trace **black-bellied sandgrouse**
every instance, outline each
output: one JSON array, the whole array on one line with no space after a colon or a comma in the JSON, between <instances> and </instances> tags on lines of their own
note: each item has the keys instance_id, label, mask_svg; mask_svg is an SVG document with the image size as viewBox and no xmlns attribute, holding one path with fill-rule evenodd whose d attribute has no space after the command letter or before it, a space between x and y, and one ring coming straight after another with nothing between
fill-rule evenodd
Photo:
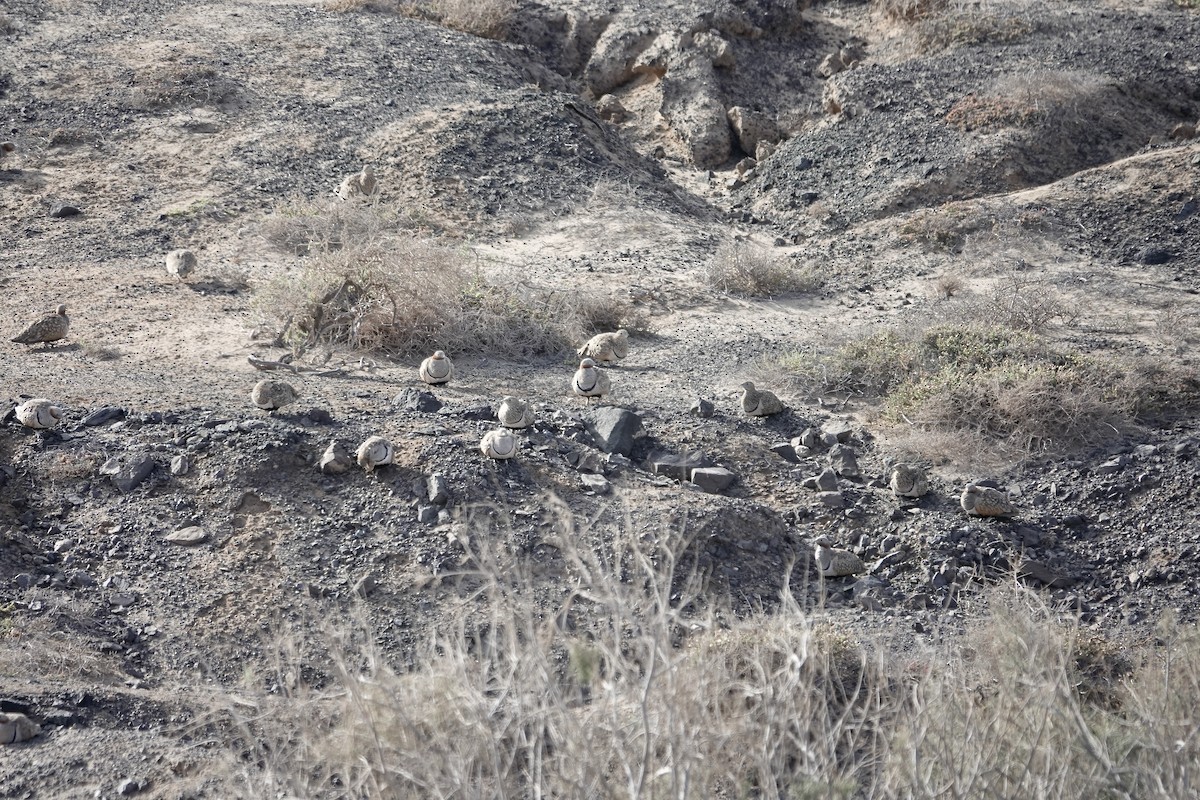
<instances>
[{"instance_id":1,"label":"black-bellied sandgrouse","mask_svg":"<svg viewBox=\"0 0 1200 800\"><path fill-rule=\"evenodd\" d=\"M27 741L37 736L41 731L41 726L23 714L14 712L0 712L0 744L13 744Z\"/></svg>"},{"instance_id":2,"label":"black-bellied sandgrouse","mask_svg":"<svg viewBox=\"0 0 1200 800\"><path fill-rule=\"evenodd\" d=\"M251 395L252 402L259 408L272 411L277 410L294 402L299 396L298 391L289 383L276 379L265 379L258 382L253 388Z\"/></svg>"},{"instance_id":3,"label":"black-bellied sandgrouse","mask_svg":"<svg viewBox=\"0 0 1200 800\"><path fill-rule=\"evenodd\" d=\"M487 432L482 438L480 444L480 451L486 456L493 459L502 460L511 458L516 454L518 447L518 439L511 431L501 428Z\"/></svg>"},{"instance_id":4,"label":"black-bellied sandgrouse","mask_svg":"<svg viewBox=\"0 0 1200 800\"><path fill-rule=\"evenodd\" d=\"M969 482L965 487L960 499L960 505L968 515L984 517L1010 517L1016 514L1017 508L1008 495L995 488L980 486Z\"/></svg>"},{"instance_id":5,"label":"black-bellied sandgrouse","mask_svg":"<svg viewBox=\"0 0 1200 800\"><path fill-rule=\"evenodd\" d=\"M826 577L842 577L855 575L864 572L866 568L862 560L855 554L847 550L834 547L832 541L826 536L822 535L815 540L815 559L821 574Z\"/></svg>"},{"instance_id":6,"label":"black-bellied sandgrouse","mask_svg":"<svg viewBox=\"0 0 1200 800\"><path fill-rule=\"evenodd\" d=\"M43 398L35 398L26 401L16 407L15 412L16 418L23 426L35 429L48 429L53 427L61 420L63 413L61 409L54 405L51 400Z\"/></svg>"},{"instance_id":7,"label":"black-bellied sandgrouse","mask_svg":"<svg viewBox=\"0 0 1200 800\"><path fill-rule=\"evenodd\" d=\"M917 465L906 463L897 463L892 467L889 478L889 485L895 497L900 498L918 498L924 496L929 490L929 483L925 471Z\"/></svg>"},{"instance_id":8,"label":"black-bellied sandgrouse","mask_svg":"<svg viewBox=\"0 0 1200 800\"><path fill-rule=\"evenodd\" d=\"M337 192L338 196L343 200L362 199L371 199L379 192L379 184L371 167L367 165L359 172L346 176L341 183Z\"/></svg>"},{"instance_id":9,"label":"black-bellied sandgrouse","mask_svg":"<svg viewBox=\"0 0 1200 800\"><path fill-rule=\"evenodd\" d=\"M394 453L393 445L385 438L381 436L371 436L359 445L356 454L357 463L369 473L377 467L393 463Z\"/></svg>"},{"instance_id":10,"label":"black-bellied sandgrouse","mask_svg":"<svg viewBox=\"0 0 1200 800\"><path fill-rule=\"evenodd\" d=\"M438 350L422 362L419 369L419 374L422 381L431 385L435 385L448 383L452 377L454 369L451 361L444 351Z\"/></svg>"},{"instance_id":11,"label":"black-bellied sandgrouse","mask_svg":"<svg viewBox=\"0 0 1200 800\"><path fill-rule=\"evenodd\" d=\"M586 399L589 404L593 398L602 398L611 391L611 381L602 369L598 368L595 361L590 358L584 358L572 379L572 389L575 394Z\"/></svg>"},{"instance_id":12,"label":"black-bellied sandgrouse","mask_svg":"<svg viewBox=\"0 0 1200 800\"><path fill-rule=\"evenodd\" d=\"M66 304L60 304L53 313L46 314L29 325L20 333L12 339L13 342L29 345L54 342L66 338L70 325Z\"/></svg>"},{"instance_id":13,"label":"black-bellied sandgrouse","mask_svg":"<svg viewBox=\"0 0 1200 800\"><path fill-rule=\"evenodd\" d=\"M500 424L507 428L520 429L528 427L534 423L534 411L527 402L511 396L506 396L501 401L497 410L497 418Z\"/></svg>"},{"instance_id":14,"label":"black-bellied sandgrouse","mask_svg":"<svg viewBox=\"0 0 1200 800\"><path fill-rule=\"evenodd\" d=\"M775 394L767 390L758 390L750 380L741 384L742 391L741 406L744 413L750 416L767 416L779 413L784 410L784 405Z\"/></svg>"},{"instance_id":15,"label":"black-bellied sandgrouse","mask_svg":"<svg viewBox=\"0 0 1200 800\"><path fill-rule=\"evenodd\" d=\"M190 250L181 248L168 252L165 257L165 263L166 271L171 275L181 280L186 280L196 269L198 262L197 256Z\"/></svg>"},{"instance_id":16,"label":"black-bellied sandgrouse","mask_svg":"<svg viewBox=\"0 0 1200 800\"><path fill-rule=\"evenodd\" d=\"M606 364L615 363L628 355L628 333L624 328L614 332L606 332L595 335L576 352L580 358L590 357L599 364Z\"/></svg>"}]
</instances>

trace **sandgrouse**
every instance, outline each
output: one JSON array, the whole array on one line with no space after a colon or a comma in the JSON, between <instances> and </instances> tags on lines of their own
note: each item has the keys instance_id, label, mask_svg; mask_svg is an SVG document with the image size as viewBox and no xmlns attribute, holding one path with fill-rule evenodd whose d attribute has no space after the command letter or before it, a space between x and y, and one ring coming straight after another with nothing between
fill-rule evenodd
<instances>
[{"instance_id":1,"label":"sandgrouse","mask_svg":"<svg viewBox=\"0 0 1200 800\"><path fill-rule=\"evenodd\" d=\"M24 330L11 340L14 342L29 345L54 342L66 337L69 330L70 322L65 304L60 304L53 313L47 314L32 323Z\"/></svg>"},{"instance_id":2,"label":"sandgrouse","mask_svg":"<svg viewBox=\"0 0 1200 800\"><path fill-rule=\"evenodd\" d=\"M419 369L419 373L421 380L430 385L447 384L453 376L453 364L443 351L438 350L422 362Z\"/></svg>"},{"instance_id":3,"label":"sandgrouse","mask_svg":"<svg viewBox=\"0 0 1200 800\"><path fill-rule=\"evenodd\" d=\"M601 398L610 392L611 384L610 378L598 367L592 358L584 358L580 363L579 369L575 372L572 381L572 389L575 394L586 399L590 405L592 398Z\"/></svg>"},{"instance_id":4,"label":"sandgrouse","mask_svg":"<svg viewBox=\"0 0 1200 800\"><path fill-rule=\"evenodd\" d=\"M581 358L589 357L600 364L615 363L628 355L628 333L624 328L617 331L601 333L594 336L578 350L577 355Z\"/></svg>"}]
</instances>

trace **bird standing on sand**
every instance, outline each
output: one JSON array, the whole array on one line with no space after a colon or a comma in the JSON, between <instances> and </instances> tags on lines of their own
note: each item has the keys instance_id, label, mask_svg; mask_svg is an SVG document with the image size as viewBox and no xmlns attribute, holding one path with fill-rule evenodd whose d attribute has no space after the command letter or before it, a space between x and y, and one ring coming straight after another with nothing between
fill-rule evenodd
<instances>
[{"instance_id":1,"label":"bird standing on sand","mask_svg":"<svg viewBox=\"0 0 1200 800\"><path fill-rule=\"evenodd\" d=\"M984 517L1010 517L1017 513L1017 508L1005 493L997 489L970 483L965 486L960 499L961 506L968 515Z\"/></svg>"},{"instance_id":2,"label":"bird standing on sand","mask_svg":"<svg viewBox=\"0 0 1200 800\"><path fill-rule=\"evenodd\" d=\"M889 485L895 497L918 498L926 494L929 490L928 479L924 470L914 464L904 463L898 463L893 466L889 478Z\"/></svg>"},{"instance_id":3,"label":"bird standing on sand","mask_svg":"<svg viewBox=\"0 0 1200 800\"><path fill-rule=\"evenodd\" d=\"M497 418L500 424L507 428L520 429L528 427L534 423L534 412L528 403L511 396L506 396L501 400L497 412Z\"/></svg>"},{"instance_id":4,"label":"bird standing on sand","mask_svg":"<svg viewBox=\"0 0 1200 800\"><path fill-rule=\"evenodd\" d=\"M826 536L822 535L815 540L815 559L821 574L826 577L842 577L855 575L864 572L866 568L862 560L855 554L847 550L834 547L832 541Z\"/></svg>"},{"instance_id":5,"label":"bird standing on sand","mask_svg":"<svg viewBox=\"0 0 1200 800\"><path fill-rule=\"evenodd\" d=\"M385 438L380 436L371 436L359 445L356 454L357 463L364 468L366 472L370 473L377 467L393 463L394 453L393 445Z\"/></svg>"},{"instance_id":6,"label":"bird standing on sand","mask_svg":"<svg viewBox=\"0 0 1200 800\"><path fill-rule=\"evenodd\" d=\"M610 378L598 367L592 358L584 358L580 363L579 369L573 374L572 387L575 394L585 398L590 405L592 398L601 398L610 392L611 384Z\"/></svg>"},{"instance_id":7,"label":"bird standing on sand","mask_svg":"<svg viewBox=\"0 0 1200 800\"><path fill-rule=\"evenodd\" d=\"M615 363L628 355L628 333L624 328L614 332L601 333L592 337L577 353L580 358L589 357L600 364Z\"/></svg>"},{"instance_id":8,"label":"bird standing on sand","mask_svg":"<svg viewBox=\"0 0 1200 800\"><path fill-rule=\"evenodd\" d=\"M379 185L371 167L367 165L359 172L346 176L340 185L337 194L342 200L349 200L359 198L369 199L375 196L379 190Z\"/></svg>"},{"instance_id":9,"label":"bird standing on sand","mask_svg":"<svg viewBox=\"0 0 1200 800\"><path fill-rule=\"evenodd\" d=\"M453 376L453 364L443 351L438 350L421 363L419 371L421 380L430 385L447 384Z\"/></svg>"},{"instance_id":10,"label":"bird standing on sand","mask_svg":"<svg viewBox=\"0 0 1200 800\"><path fill-rule=\"evenodd\" d=\"M198 263L197 256L189 249L177 249L169 252L165 258L166 271L171 275L185 281L194 271Z\"/></svg>"},{"instance_id":11,"label":"bird standing on sand","mask_svg":"<svg viewBox=\"0 0 1200 800\"><path fill-rule=\"evenodd\" d=\"M299 396L298 391L289 383L275 379L265 379L258 382L253 388L251 395L252 402L259 408L272 411L277 410L295 401Z\"/></svg>"},{"instance_id":12,"label":"bird standing on sand","mask_svg":"<svg viewBox=\"0 0 1200 800\"><path fill-rule=\"evenodd\" d=\"M768 416L782 412L785 408L776 395L769 391L756 389L752 382L748 381L741 384L742 390L741 405L744 413L751 416Z\"/></svg>"},{"instance_id":13,"label":"bird standing on sand","mask_svg":"<svg viewBox=\"0 0 1200 800\"><path fill-rule=\"evenodd\" d=\"M24 426L34 429L48 429L54 427L61 419L63 415L62 410L54 405L50 400L43 398L35 398L26 401L15 408L16 419Z\"/></svg>"},{"instance_id":14,"label":"bird standing on sand","mask_svg":"<svg viewBox=\"0 0 1200 800\"><path fill-rule=\"evenodd\" d=\"M10 341L28 345L55 342L66 337L69 330L70 322L65 304L60 304L53 313L47 314L32 323L24 330Z\"/></svg>"},{"instance_id":15,"label":"bird standing on sand","mask_svg":"<svg viewBox=\"0 0 1200 800\"><path fill-rule=\"evenodd\" d=\"M502 460L511 458L516 454L518 447L518 438L507 429L496 429L486 433L480 443L480 450L486 456L493 459Z\"/></svg>"}]
</instances>

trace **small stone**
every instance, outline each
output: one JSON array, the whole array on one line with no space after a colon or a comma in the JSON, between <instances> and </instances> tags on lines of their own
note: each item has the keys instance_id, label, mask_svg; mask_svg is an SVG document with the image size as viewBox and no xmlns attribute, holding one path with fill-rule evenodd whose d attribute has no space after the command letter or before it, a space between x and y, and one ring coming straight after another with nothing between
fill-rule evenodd
<instances>
[{"instance_id":1,"label":"small stone","mask_svg":"<svg viewBox=\"0 0 1200 800\"><path fill-rule=\"evenodd\" d=\"M609 493L611 489L611 484L604 476L590 473L585 473L580 476L581 482L584 488L594 492L598 495L605 495Z\"/></svg>"},{"instance_id":2,"label":"small stone","mask_svg":"<svg viewBox=\"0 0 1200 800\"><path fill-rule=\"evenodd\" d=\"M350 455L348 450L342 442L336 440L331 442L323 453L318 463L318 467L321 472L328 475L343 474L351 468L354 462Z\"/></svg>"},{"instance_id":3,"label":"small stone","mask_svg":"<svg viewBox=\"0 0 1200 800\"><path fill-rule=\"evenodd\" d=\"M187 457L181 454L173 457L170 463L170 472L172 476L179 477L186 475L190 470L190 463Z\"/></svg>"},{"instance_id":4,"label":"small stone","mask_svg":"<svg viewBox=\"0 0 1200 800\"><path fill-rule=\"evenodd\" d=\"M840 475L844 477L854 477L860 475L860 470L855 453L851 448L843 444L834 444L830 449L828 456L830 467Z\"/></svg>"},{"instance_id":5,"label":"small stone","mask_svg":"<svg viewBox=\"0 0 1200 800\"><path fill-rule=\"evenodd\" d=\"M443 407L443 403L431 392L412 388L406 388L397 394L393 400L394 404L406 409L423 413L435 413Z\"/></svg>"},{"instance_id":6,"label":"small stone","mask_svg":"<svg viewBox=\"0 0 1200 800\"><path fill-rule=\"evenodd\" d=\"M201 544L208 540L208 534L206 530L199 526L189 526L169 533L164 536L164 541L173 544L184 546L193 546Z\"/></svg>"},{"instance_id":7,"label":"small stone","mask_svg":"<svg viewBox=\"0 0 1200 800\"><path fill-rule=\"evenodd\" d=\"M1042 562L1027 558L1022 560L1018 569L1018 577L1034 580L1051 588L1067 588L1074 584L1072 579L1052 569Z\"/></svg>"},{"instance_id":8,"label":"small stone","mask_svg":"<svg viewBox=\"0 0 1200 800\"><path fill-rule=\"evenodd\" d=\"M608 406L592 411L584 415L584 424L587 431L592 437L599 449L607 453L619 453L627 456L632 452L635 438L643 432L643 424L640 416L623 408Z\"/></svg>"},{"instance_id":9,"label":"small stone","mask_svg":"<svg viewBox=\"0 0 1200 800\"><path fill-rule=\"evenodd\" d=\"M695 469L709 466L710 462L706 455L700 451L693 451L683 454L668 453L664 452L652 455L650 459L650 471L655 474L669 477L679 480L686 480L689 474Z\"/></svg>"},{"instance_id":10,"label":"small stone","mask_svg":"<svg viewBox=\"0 0 1200 800\"><path fill-rule=\"evenodd\" d=\"M70 550L75 546L75 542L68 538L58 539L54 544L53 549L54 553L64 553Z\"/></svg>"},{"instance_id":11,"label":"small stone","mask_svg":"<svg viewBox=\"0 0 1200 800\"><path fill-rule=\"evenodd\" d=\"M92 575L85 571L79 570L72 574L68 581L69 585L76 588L87 588L97 585L97 580Z\"/></svg>"},{"instance_id":12,"label":"small stone","mask_svg":"<svg viewBox=\"0 0 1200 800\"><path fill-rule=\"evenodd\" d=\"M110 596L109 603L110 605L117 608L124 608L133 605L136 601L136 597L133 593L127 592L117 592Z\"/></svg>"},{"instance_id":13,"label":"small stone","mask_svg":"<svg viewBox=\"0 0 1200 800\"><path fill-rule=\"evenodd\" d=\"M850 440L852 433L852 427L849 422L842 420L830 420L823 425L821 431L823 436L832 436L836 442L846 443Z\"/></svg>"},{"instance_id":14,"label":"small stone","mask_svg":"<svg viewBox=\"0 0 1200 800\"><path fill-rule=\"evenodd\" d=\"M810 427L806 429L799 435L795 437L791 440L791 444L798 452L802 447L810 450L816 447L819 442L819 435L816 429Z\"/></svg>"},{"instance_id":15,"label":"small stone","mask_svg":"<svg viewBox=\"0 0 1200 800\"><path fill-rule=\"evenodd\" d=\"M691 470L691 482L700 487L703 491L714 494L722 492L730 486L736 478L734 473L722 467L702 467Z\"/></svg>"},{"instance_id":16,"label":"small stone","mask_svg":"<svg viewBox=\"0 0 1200 800\"><path fill-rule=\"evenodd\" d=\"M1160 265L1168 262L1173 258L1173 254L1169 251L1163 248L1151 246L1145 248L1140 252L1138 257L1141 263L1148 265Z\"/></svg>"},{"instance_id":17,"label":"small stone","mask_svg":"<svg viewBox=\"0 0 1200 800\"><path fill-rule=\"evenodd\" d=\"M127 778L120 783L117 788L118 794L122 796L132 796L142 791L143 787L141 783L133 779Z\"/></svg>"},{"instance_id":18,"label":"small stone","mask_svg":"<svg viewBox=\"0 0 1200 800\"><path fill-rule=\"evenodd\" d=\"M126 417L126 412L123 408L112 406L103 406L92 411L83 417L79 424L84 426L93 427L103 425Z\"/></svg>"},{"instance_id":19,"label":"small stone","mask_svg":"<svg viewBox=\"0 0 1200 800\"><path fill-rule=\"evenodd\" d=\"M13 579L14 584L21 589L29 589L34 583L34 577L29 573L18 573Z\"/></svg>"},{"instance_id":20,"label":"small stone","mask_svg":"<svg viewBox=\"0 0 1200 800\"><path fill-rule=\"evenodd\" d=\"M715 407L712 402L703 398L697 398L692 404L689 410L690 414L704 418L711 418L715 412Z\"/></svg>"},{"instance_id":21,"label":"small stone","mask_svg":"<svg viewBox=\"0 0 1200 800\"><path fill-rule=\"evenodd\" d=\"M823 491L818 493L817 498L821 503L827 507L835 509L845 508L846 503L843 494L839 491Z\"/></svg>"},{"instance_id":22,"label":"small stone","mask_svg":"<svg viewBox=\"0 0 1200 800\"><path fill-rule=\"evenodd\" d=\"M798 459L796 450L790 442L778 442L770 446L770 451L790 462L795 463Z\"/></svg>"},{"instance_id":23,"label":"small stone","mask_svg":"<svg viewBox=\"0 0 1200 800\"><path fill-rule=\"evenodd\" d=\"M136 456L131 458L121 466L111 477L112 482L121 493L128 493L132 491L150 476L155 466L154 460L148 456Z\"/></svg>"},{"instance_id":24,"label":"small stone","mask_svg":"<svg viewBox=\"0 0 1200 800\"><path fill-rule=\"evenodd\" d=\"M1104 462L1094 468L1094 472L1099 475L1113 474L1120 471L1126 464L1124 457L1116 457Z\"/></svg>"},{"instance_id":25,"label":"small stone","mask_svg":"<svg viewBox=\"0 0 1200 800\"><path fill-rule=\"evenodd\" d=\"M367 574L357 581L353 588L354 594L360 597L367 597L374 589L378 584L377 578L372 574Z\"/></svg>"},{"instance_id":26,"label":"small stone","mask_svg":"<svg viewBox=\"0 0 1200 800\"><path fill-rule=\"evenodd\" d=\"M55 204L49 213L52 218L67 218L77 216L83 213L81 209L77 206L69 204Z\"/></svg>"},{"instance_id":27,"label":"small stone","mask_svg":"<svg viewBox=\"0 0 1200 800\"><path fill-rule=\"evenodd\" d=\"M438 506L442 506L446 505L450 498L449 486L445 477L440 474L432 474L427 481L427 491L429 502Z\"/></svg>"},{"instance_id":28,"label":"small stone","mask_svg":"<svg viewBox=\"0 0 1200 800\"><path fill-rule=\"evenodd\" d=\"M836 472L831 468L827 468L815 477L814 482L815 487L818 491L827 492L838 490L838 480Z\"/></svg>"},{"instance_id":29,"label":"small stone","mask_svg":"<svg viewBox=\"0 0 1200 800\"><path fill-rule=\"evenodd\" d=\"M417 508L417 521L421 523L432 523L436 521L438 516L438 508L433 505L422 504Z\"/></svg>"}]
</instances>

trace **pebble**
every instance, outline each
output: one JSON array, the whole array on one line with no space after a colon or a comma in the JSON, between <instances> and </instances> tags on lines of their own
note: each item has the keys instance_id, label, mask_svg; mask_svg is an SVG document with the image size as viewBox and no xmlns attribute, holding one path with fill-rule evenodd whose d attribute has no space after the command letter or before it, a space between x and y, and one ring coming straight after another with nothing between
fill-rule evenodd
<instances>
[{"instance_id":1,"label":"pebble","mask_svg":"<svg viewBox=\"0 0 1200 800\"><path fill-rule=\"evenodd\" d=\"M114 607L122 608L132 606L136 601L136 597L133 593L127 592L116 592L109 598L109 604Z\"/></svg>"},{"instance_id":2,"label":"pebble","mask_svg":"<svg viewBox=\"0 0 1200 800\"><path fill-rule=\"evenodd\" d=\"M208 540L208 533L203 527L197 526L189 526L167 534L164 538L165 541L174 544L185 546L193 546L201 544Z\"/></svg>"},{"instance_id":3,"label":"pebble","mask_svg":"<svg viewBox=\"0 0 1200 800\"><path fill-rule=\"evenodd\" d=\"M67 218L77 216L83 213L81 209L77 206L69 204L55 204L49 213L52 218Z\"/></svg>"},{"instance_id":4,"label":"pebble","mask_svg":"<svg viewBox=\"0 0 1200 800\"><path fill-rule=\"evenodd\" d=\"M596 474L586 473L580 475L580 479L583 486L586 490L590 490L599 495L607 495L611 490L611 484L604 476Z\"/></svg>"},{"instance_id":5,"label":"pebble","mask_svg":"<svg viewBox=\"0 0 1200 800\"><path fill-rule=\"evenodd\" d=\"M177 478L185 475L190 471L190 463L186 456L182 455L175 455L170 462L170 473Z\"/></svg>"}]
</instances>

